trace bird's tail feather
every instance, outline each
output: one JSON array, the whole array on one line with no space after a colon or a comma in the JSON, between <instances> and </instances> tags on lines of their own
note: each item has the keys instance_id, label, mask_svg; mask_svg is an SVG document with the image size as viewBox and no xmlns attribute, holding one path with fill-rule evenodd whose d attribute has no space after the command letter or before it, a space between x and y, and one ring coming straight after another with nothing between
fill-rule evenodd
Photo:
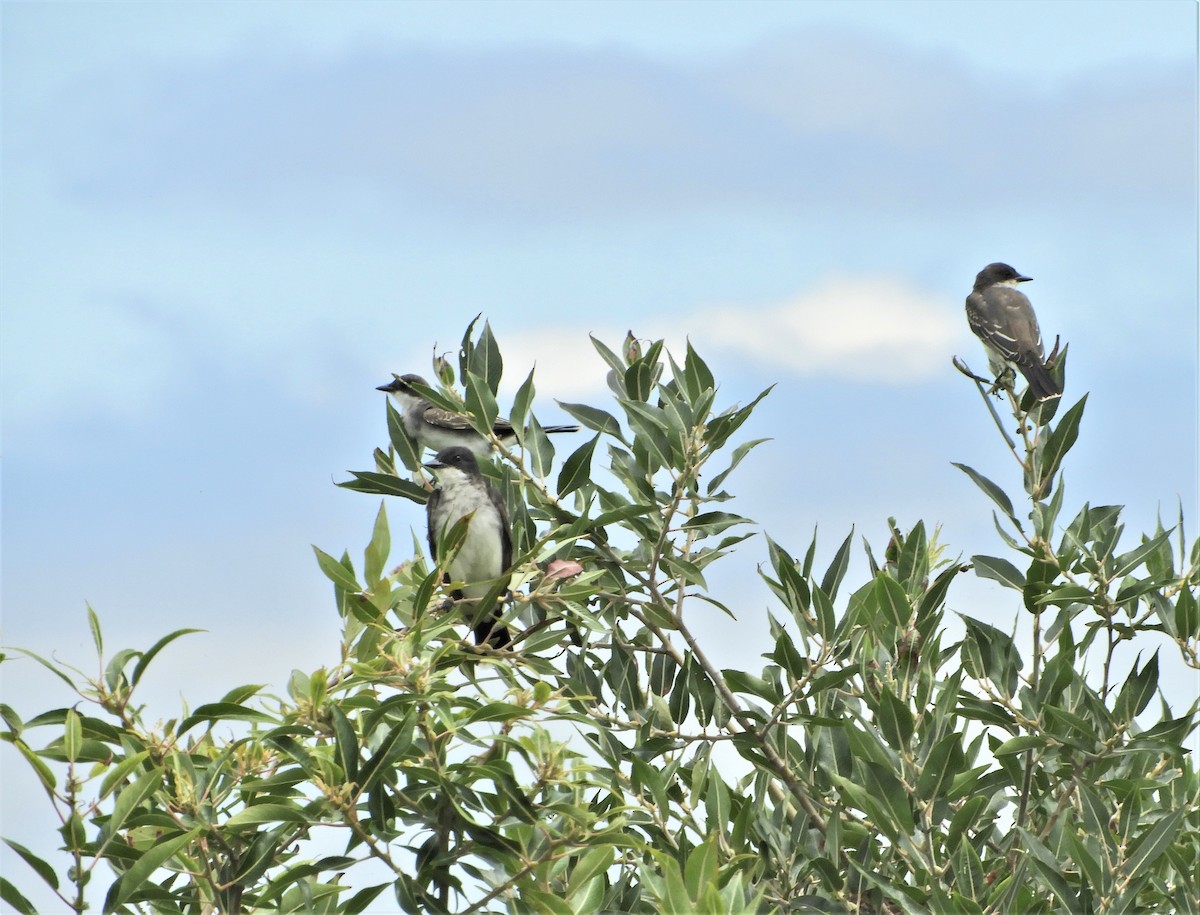
<instances>
[{"instance_id":1,"label":"bird's tail feather","mask_svg":"<svg viewBox=\"0 0 1200 915\"><path fill-rule=\"evenodd\" d=\"M494 649L503 649L512 644L511 634L507 628L498 622L503 616L497 607L489 619L477 624L473 628L473 634L477 645L486 644Z\"/></svg>"},{"instance_id":2,"label":"bird's tail feather","mask_svg":"<svg viewBox=\"0 0 1200 915\"><path fill-rule=\"evenodd\" d=\"M1051 399L1062 395L1062 389L1052 376L1046 366L1039 360L1034 360L1026 364L1017 365L1026 379L1035 398L1040 401Z\"/></svg>"}]
</instances>

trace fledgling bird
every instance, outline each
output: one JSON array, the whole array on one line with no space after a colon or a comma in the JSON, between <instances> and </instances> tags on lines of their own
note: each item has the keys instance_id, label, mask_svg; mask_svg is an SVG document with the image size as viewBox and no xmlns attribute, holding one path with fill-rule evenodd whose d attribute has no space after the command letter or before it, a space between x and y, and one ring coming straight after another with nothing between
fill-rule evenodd
<instances>
[{"instance_id":1,"label":"fledgling bird","mask_svg":"<svg viewBox=\"0 0 1200 915\"><path fill-rule=\"evenodd\" d=\"M467 532L462 545L444 568L446 581L464 582L463 588L451 594L457 601L466 598L477 601L494 589L497 580L509 571L512 561L511 531L503 498L493 485L482 476L475 456L465 447L455 446L440 450L433 461L424 465L436 473L438 484L427 501L428 541L432 557L437 561L440 542L461 518L469 516ZM507 628L497 622L502 615L498 605L489 618L472 623L476 644L487 644L497 649L509 646L512 640Z\"/></svg>"},{"instance_id":2,"label":"fledgling bird","mask_svg":"<svg viewBox=\"0 0 1200 915\"><path fill-rule=\"evenodd\" d=\"M437 452L456 446L467 448L477 457L488 457L491 443L475 430L464 417L433 405L412 387L413 383L428 386L424 378L416 374L397 375L392 382L376 388L389 394L399 405L405 430L420 446ZM496 418L492 430L507 448L516 438L515 430L507 419ZM544 427L546 433L579 432L579 425L553 425Z\"/></svg>"},{"instance_id":3,"label":"fledgling bird","mask_svg":"<svg viewBox=\"0 0 1200 915\"><path fill-rule=\"evenodd\" d=\"M966 311L971 330L982 340L989 359L989 366L999 381L1010 365L1019 370L1025 378L1035 398L1040 401L1059 397L1063 391L1047 369L1040 329L1030 301L1016 286L1032 279L1019 273L1006 263L991 263L979 272L972 291L966 300Z\"/></svg>"}]
</instances>

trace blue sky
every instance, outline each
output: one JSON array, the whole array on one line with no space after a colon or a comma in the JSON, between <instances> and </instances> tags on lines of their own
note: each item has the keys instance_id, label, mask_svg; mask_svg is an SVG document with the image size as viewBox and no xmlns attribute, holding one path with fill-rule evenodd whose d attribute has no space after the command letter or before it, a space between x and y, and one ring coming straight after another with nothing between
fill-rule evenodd
<instances>
[{"instance_id":1,"label":"blue sky","mask_svg":"<svg viewBox=\"0 0 1200 915\"><path fill-rule=\"evenodd\" d=\"M172 628L203 627L149 675L147 699L163 718L248 682L284 683L290 671L334 662L339 621L308 544L359 555L379 502L332 486L386 440L380 384L393 371L424 371L435 348L453 349L469 319L482 310L503 345L513 388L536 360L543 421L558 418L552 398L601 401L603 372L586 335L690 338L715 369L729 403L777 383L745 437L773 436L732 480L740 510L798 552L818 526L827 556L851 526L881 547L888 517L943 525L943 539L963 555L1000 550L985 500L948 462L962 461L1020 490L973 388L949 367L952 353L985 364L961 311L976 270L999 259L1036 278L1028 288L1047 336L1071 341L1068 400L1092 392L1080 442L1067 468L1067 502L1125 502L1134 530L1184 507L1197 518L1196 6L1188 1L1068 3L7 3L2 7L3 63L3 641L89 665L84 601L96 607L115 647L144 647ZM719 587L755 632L768 597L750 579L766 548L751 540ZM4 665L4 699L28 714L60 699L35 669ZM1006 626L1012 610L1000 589L965 580L950 606ZM713 624L731 664L755 664L760 647ZM396 544L421 511L397 501L388 505Z\"/></svg>"}]
</instances>

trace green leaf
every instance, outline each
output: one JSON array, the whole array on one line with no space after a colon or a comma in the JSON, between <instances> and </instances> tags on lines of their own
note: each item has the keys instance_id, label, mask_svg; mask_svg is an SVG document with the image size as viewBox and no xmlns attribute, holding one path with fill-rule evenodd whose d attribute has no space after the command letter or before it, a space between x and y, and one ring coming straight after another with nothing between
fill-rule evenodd
<instances>
[{"instance_id":1,"label":"green leaf","mask_svg":"<svg viewBox=\"0 0 1200 915\"><path fill-rule=\"evenodd\" d=\"M892 747L898 750L906 749L913 734L914 721L911 711L889 690L885 687L882 692L876 717L876 721L884 737Z\"/></svg>"},{"instance_id":2,"label":"green leaf","mask_svg":"<svg viewBox=\"0 0 1200 915\"><path fill-rule=\"evenodd\" d=\"M187 846L207 827L197 827L187 832L170 839L158 841L145 852L112 884L107 895L104 906L104 912L112 912L131 900L134 896L159 868Z\"/></svg>"},{"instance_id":3,"label":"green leaf","mask_svg":"<svg viewBox=\"0 0 1200 915\"><path fill-rule=\"evenodd\" d=\"M197 724L205 721L214 722L229 720L239 720L253 722L275 723L275 719L265 712L234 703L218 702L203 705L199 707L187 718L181 723L178 733L182 734Z\"/></svg>"},{"instance_id":4,"label":"green leaf","mask_svg":"<svg viewBox=\"0 0 1200 915\"><path fill-rule=\"evenodd\" d=\"M353 726L341 708L335 703L329 703L329 709L335 736L338 756L347 782L356 782L358 775L359 751L359 743L357 735Z\"/></svg>"},{"instance_id":5,"label":"green leaf","mask_svg":"<svg viewBox=\"0 0 1200 915\"><path fill-rule=\"evenodd\" d=\"M1062 872L1062 864L1037 837L1022 827L1017 827L1024 845L1031 853L1028 859L1040 873L1046 886L1058 897L1059 903L1058 911L1073 912L1080 911L1079 900L1072 891Z\"/></svg>"},{"instance_id":6,"label":"green leaf","mask_svg":"<svg viewBox=\"0 0 1200 915\"><path fill-rule=\"evenodd\" d=\"M385 504L381 502L375 521L371 539L364 552L364 577L367 585L373 585L381 581L390 551L390 531L386 514Z\"/></svg>"},{"instance_id":7,"label":"green leaf","mask_svg":"<svg viewBox=\"0 0 1200 915\"><path fill-rule=\"evenodd\" d=\"M1040 498L1042 493L1046 491L1066 454L1077 440L1079 427L1088 396L1085 394L1075 405L1071 407L1052 431L1041 454L1038 485L1034 497Z\"/></svg>"},{"instance_id":8,"label":"green leaf","mask_svg":"<svg viewBox=\"0 0 1200 915\"><path fill-rule=\"evenodd\" d=\"M463 341L463 350L466 354L466 362L460 362L463 378L467 379L469 375L473 374L482 381L493 396L498 390L503 371L503 363L499 348L489 324L486 320L477 342L472 344L469 339L470 327Z\"/></svg>"},{"instance_id":9,"label":"green leaf","mask_svg":"<svg viewBox=\"0 0 1200 915\"><path fill-rule=\"evenodd\" d=\"M1113 568L1107 577L1111 580L1121 579L1132 572L1148 560L1155 556L1165 544L1169 544L1171 531L1163 531L1152 539L1146 540L1136 548L1115 558L1113 562Z\"/></svg>"},{"instance_id":10,"label":"green leaf","mask_svg":"<svg viewBox=\"0 0 1200 915\"><path fill-rule=\"evenodd\" d=\"M731 455L731 461L728 467L710 480L706 489L707 494L711 495L718 490L721 485L752 449L758 445L771 440L767 438L762 438L749 441L741 444L734 449Z\"/></svg>"},{"instance_id":11,"label":"green leaf","mask_svg":"<svg viewBox=\"0 0 1200 915\"><path fill-rule=\"evenodd\" d=\"M535 416L530 415L528 428L526 432L526 448L531 460L531 468L533 475L541 479L548 477L552 465L554 454L554 448L543 428Z\"/></svg>"},{"instance_id":12,"label":"green leaf","mask_svg":"<svg viewBox=\"0 0 1200 915\"><path fill-rule=\"evenodd\" d=\"M58 876L50 865L35 855L26 847L8 839L2 840L19 855L50 887L53 891L59 888Z\"/></svg>"},{"instance_id":13,"label":"green leaf","mask_svg":"<svg viewBox=\"0 0 1200 915\"><path fill-rule=\"evenodd\" d=\"M682 525L682 530L699 530L704 531L706 536L718 534L731 527L739 524L752 523L746 518L730 513L719 511L713 511L697 514Z\"/></svg>"},{"instance_id":14,"label":"green leaf","mask_svg":"<svg viewBox=\"0 0 1200 915\"><path fill-rule=\"evenodd\" d=\"M917 796L928 801L940 796L944 786L949 784L965 767L966 760L962 748L962 736L955 732L946 735L934 745L924 763L916 787Z\"/></svg>"},{"instance_id":15,"label":"green leaf","mask_svg":"<svg viewBox=\"0 0 1200 915\"><path fill-rule=\"evenodd\" d=\"M21 915L39 915L32 903L27 899L4 877L0 877L0 898Z\"/></svg>"},{"instance_id":16,"label":"green leaf","mask_svg":"<svg viewBox=\"0 0 1200 915\"><path fill-rule=\"evenodd\" d=\"M972 901L981 902L985 900L986 888L982 866L978 853L972 844L964 837L960 841L954 857L954 888Z\"/></svg>"},{"instance_id":17,"label":"green leaf","mask_svg":"<svg viewBox=\"0 0 1200 915\"><path fill-rule=\"evenodd\" d=\"M142 654L131 675L131 685L136 686L151 662L162 649L175 640L186 635L206 631L198 628L183 628L175 631L159 639L152 647Z\"/></svg>"},{"instance_id":18,"label":"green leaf","mask_svg":"<svg viewBox=\"0 0 1200 915\"><path fill-rule=\"evenodd\" d=\"M996 581L1008 587L1018 590L1023 590L1025 586L1025 577L1013 564L1002 558L979 555L971 556L971 561L977 576L983 578Z\"/></svg>"},{"instance_id":19,"label":"green leaf","mask_svg":"<svg viewBox=\"0 0 1200 915\"><path fill-rule=\"evenodd\" d=\"M569 403L561 401L556 401L562 409L586 427L602 434L613 436L623 443L628 444L624 438L618 421L608 412L585 404Z\"/></svg>"},{"instance_id":20,"label":"green leaf","mask_svg":"<svg viewBox=\"0 0 1200 915\"><path fill-rule=\"evenodd\" d=\"M352 471L353 480L336 483L341 488L373 495L395 496L407 499L423 506L428 500L429 492L423 487L413 482L390 474L362 471Z\"/></svg>"},{"instance_id":21,"label":"green leaf","mask_svg":"<svg viewBox=\"0 0 1200 915\"><path fill-rule=\"evenodd\" d=\"M835 599L839 588L849 564L849 554L854 534L853 525L849 533L836 552L821 582L821 588L830 599Z\"/></svg>"},{"instance_id":22,"label":"green leaf","mask_svg":"<svg viewBox=\"0 0 1200 915\"><path fill-rule=\"evenodd\" d=\"M67 709L64 724L63 751L68 762L75 762L79 757L83 739L82 730L82 724L79 714L73 709Z\"/></svg>"},{"instance_id":23,"label":"green leaf","mask_svg":"<svg viewBox=\"0 0 1200 915\"><path fill-rule=\"evenodd\" d=\"M162 785L162 770L152 769L143 773L137 780L120 791L115 801L112 815L104 827L105 838L111 838L117 835L131 814Z\"/></svg>"},{"instance_id":24,"label":"green leaf","mask_svg":"<svg viewBox=\"0 0 1200 915\"><path fill-rule=\"evenodd\" d=\"M388 397L385 402L387 414L387 426L391 445L395 452L399 456L404 467L411 472L415 472L420 468L422 461L422 450L418 443L411 438L403 424L403 417L399 410L393 405L392 398Z\"/></svg>"},{"instance_id":25,"label":"green leaf","mask_svg":"<svg viewBox=\"0 0 1200 915\"><path fill-rule=\"evenodd\" d=\"M1136 840L1130 855L1121 865L1120 872L1127 880L1132 881L1143 876L1156 861L1178 837L1178 826L1188 812L1187 808L1180 808L1166 814Z\"/></svg>"},{"instance_id":26,"label":"green leaf","mask_svg":"<svg viewBox=\"0 0 1200 915\"><path fill-rule=\"evenodd\" d=\"M466 393L465 404L469 420L473 428L485 437L491 431L499 414L498 405L493 391L489 389L487 382L472 371L465 376Z\"/></svg>"},{"instance_id":27,"label":"green leaf","mask_svg":"<svg viewBox=\"0 0 1200 915\"><path fill-rule=\"evenodd\" d=\"M904 628L908 624L912 611L908 598L902 586L888 575L881 573L875 577L872 587L872 595L884 617L898 627Z\"/></svg>"},{"instance_id":28,"label":"green leaf","mask_svg":"<svg viewBox=\"0 0 1200 915\"><path fill-rule=\"evenodd\" d=\"M1158 649L1140 671L1134 666L1122 687L1114 706L1114 713L1121 721L1130 721L1144 711L1157 690L1159 676Z\"/></svg>"},{"instance_id":29,"label":"green leaf","mask_svg":"<svg viewBox=\"0 0 1200 915\"><path fill-rule=\"evenodd\" d=\"M307 823L309 818L302 810L289 804L261 803L245 808L225 821L224 827L230 831L251 827L282 823Z\"/></svg>"},{"instance_id":30,"label":"green leaf","mask_svg":"<svg viewBox=\"0 0 1200 915\"><path fill-rule=\"evenodd\" d=\"M570 455L564 462L558 478L557 489L560 498L578 489L591 480L591 464L594 450L599 438L598 434Z\"/></svg>"},{"instance_id":31,"label":"green leaf","mask_svg":"<svg viewBox=\"0 0 1200 915\"><path fill-rule=\"evenodd\" d=\"M519 444L524 448L525 428L535 394L534 373L535 369L531 369L526 379L517 391L509 417L509 421L513 428Z\"/></svg>"},{"instance_id":32,"label":"green leaf","mask_svg":"<svg viewBox=\"0 0 1200 915\"><path fill-rule=\"evenodd\" d=\"M95 649L98 657L103 657L103 641L99 619L89 602L86 606L88 622L91 632Z\"/></svg>"},{"instance_id":33,"label":"green leaf","mask_svg":"<svg viewBox=\"0 0 1200 915\"><path fill-rule=\"evenodd\" d=\"M332 556L313 545L313 549L316 555L320 569L334 584L346 591L353 592L358 592L362 590L352 571Z\"/></svg>"},{"instance_id":34,"label":"green leaf","mask_svg":"<svg viewBox=\"0 0 1200 915\"><path fill-rule=\"evenodd\" d=\"M1032 749L1043 749L1047 743L1046 739L1038 735L1021 735L1006 740L993 750L993 755L998 756L1017 754Z\"/></svg>"},{"instance_id":35,"label":"green leaf","mask_svg":"<svg viewBox=\"0 0 1200 915\"><path fill-rule=\"evenodd\" d=\"M45 762L22 740L17 740L13 743L34 770L44 788L52 794L56 787L56 780L53 772Z\"/></svg>"},{"instance_id":36,"label":"green leaf","mask_svg":"<svg viewBox=\"0 0 1200 915\"><path fill-rule=\"evenodd\" d=\"M712 834L703 842L691 850L687 858L684 873L685 886L689 897L695 903L699 904L709 887L717 887L719 874L719 856L716 841L716 834Z\"/></svg>"},{"instance_id":37,"label":"green leaf","mask_svg":"<svg viewBox=\"0 0 1200 915\"><path fill-rule=\"evenodd\" d=\"M1002 511L1005 515L1020 530L1020 525L1014 514L1012 502L1000 487L969 466L959 463L952 462L952 466L957 467L969 476L976 484Z\"/></svg>"},{"instance_id":38,"label":"green leaf","mask_svg":"<svg viewBox=\"0 0 1200 915\"><path fill-rule=\"evenodd\" d=\"M612 864L615 852L614 848L609 845L602 845L590 849L581 856L571 870L566 890L566 895L569 899L580 893L593 878L604 874Z\"/></svg>"}]
</instances>

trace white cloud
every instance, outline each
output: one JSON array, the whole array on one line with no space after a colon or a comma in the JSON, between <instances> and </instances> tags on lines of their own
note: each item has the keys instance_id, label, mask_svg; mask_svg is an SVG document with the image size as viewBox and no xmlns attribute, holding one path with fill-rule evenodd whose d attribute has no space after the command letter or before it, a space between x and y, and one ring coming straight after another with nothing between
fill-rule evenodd
<instances>
[{"instance_id":1,"label":"white cloud","mask_svg":"<svg viewBox=\"0 0 1200 915\"><path fill-rule=\"evenodd\" d=\"M781 371L794 376L816 376L900 384L920 381L945 371L955 347L964 338L965 319L958 304L922 292L901 278L834 276L781 302L758 305L734 303L703 307L663 323L661 315L632 330L642 338L666 338L668 349L681 358L687 337L702 355L718 354L754 362L764 369ZM587 328L560 325L504 334L503 343L506 371L503 392L511 396L525 379L526 367L536 365L535 383L541 398L574 399L604 391L607 367L590 343L589 332L615 350L624 338L627 329L615 327Z\"/></svg>"},{"instance_id":2,"label":"white cloud","mask_svg":"<svg viewBox=\"0 0 1200 915\"><path fill-rule=\"evenodd\" d=\"M759 308L740 304L705 308L695 318L691 335L698 346L727 351L800 375L823 375L851 379L901 383L925 379L946 368L954 341L961 336L962 311L955 304L927 295L898 278L831 277L812 289L780 303Z\"/></svg>"}]
</instances>

